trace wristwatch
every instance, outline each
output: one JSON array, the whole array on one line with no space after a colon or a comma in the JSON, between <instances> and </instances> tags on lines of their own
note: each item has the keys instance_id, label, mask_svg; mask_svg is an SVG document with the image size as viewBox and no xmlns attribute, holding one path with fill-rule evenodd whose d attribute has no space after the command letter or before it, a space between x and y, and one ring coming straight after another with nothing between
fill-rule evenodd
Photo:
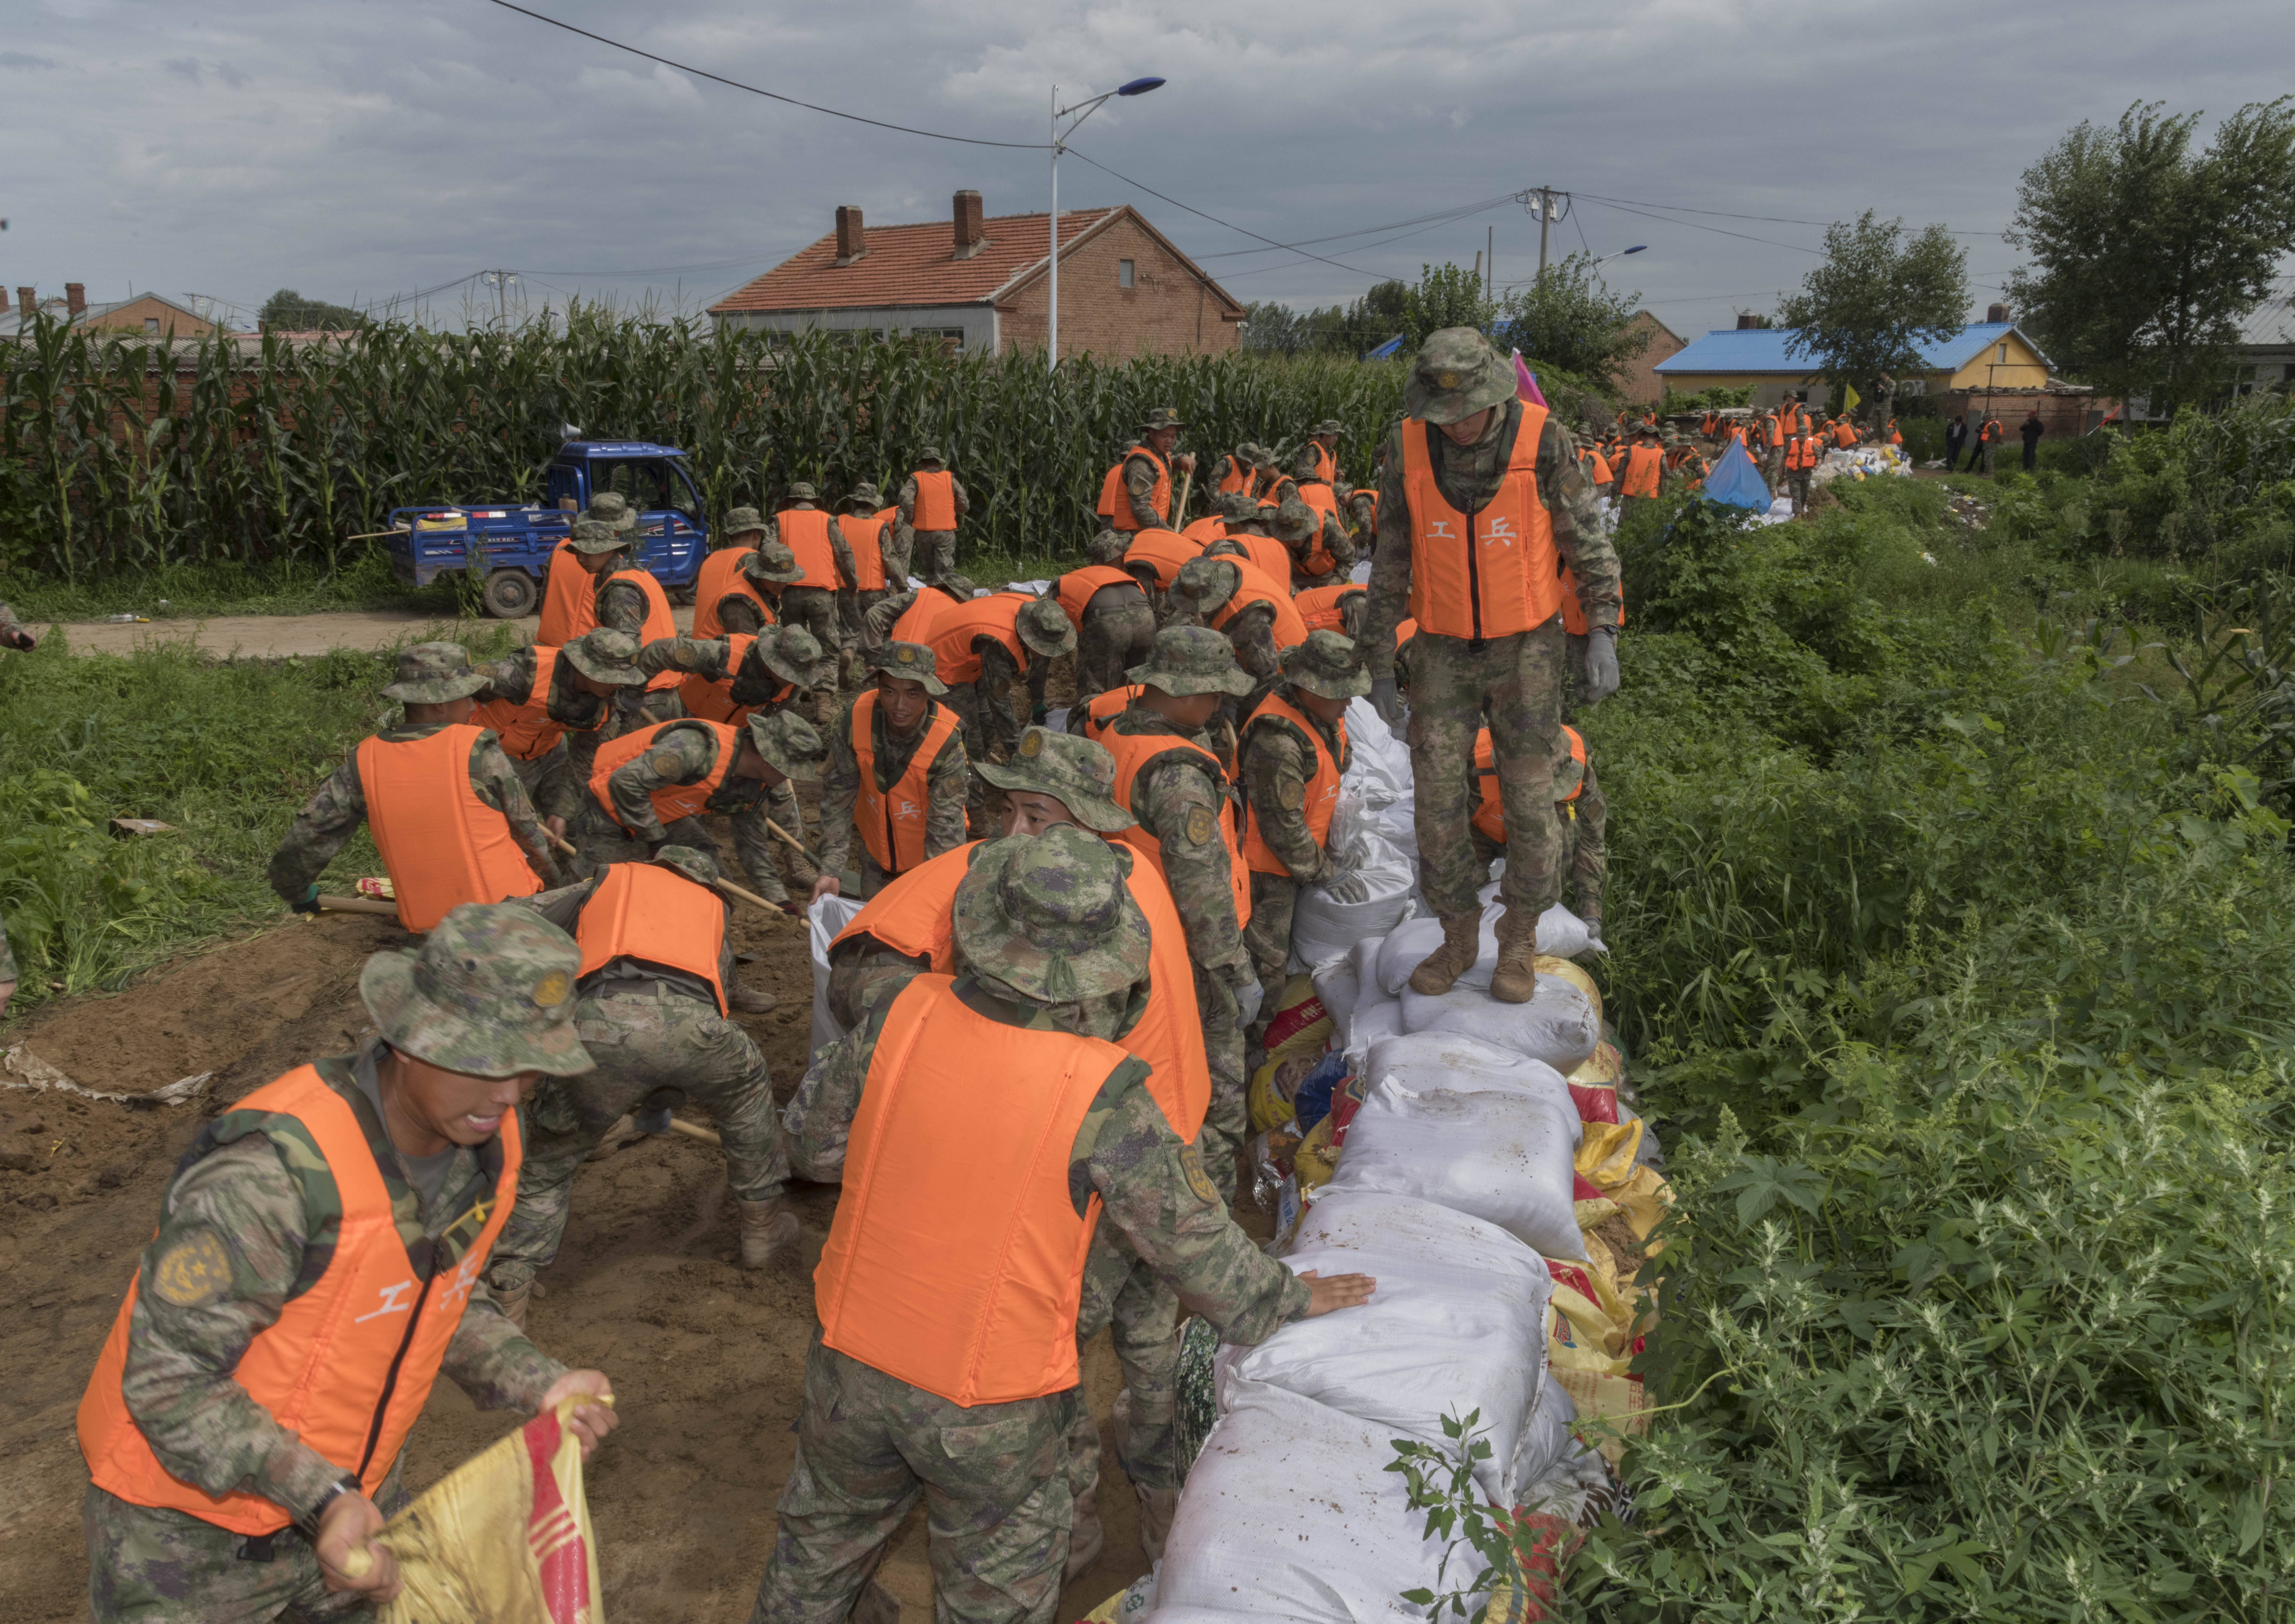
<instances>
[{"instance_id":1,"label":"wristwatch","mask_svg":"<svg viewBox=\"0 0 2295 1624\"><path fill-rule=\"evenodd\" d=\"M363 1494L363 1485L355 1473L345 1473L330 1485L303 1516L298 1519L298 1524L315 1543L323 1514L334 1500L346 1493Z\"/></svg>"}]
</instances>

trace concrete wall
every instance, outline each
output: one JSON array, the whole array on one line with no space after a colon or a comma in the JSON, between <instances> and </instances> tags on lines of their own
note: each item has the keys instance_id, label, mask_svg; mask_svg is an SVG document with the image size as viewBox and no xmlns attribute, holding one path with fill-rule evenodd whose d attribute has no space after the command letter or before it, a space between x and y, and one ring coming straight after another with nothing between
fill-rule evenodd
<instances>
[{"instance_id":1,"label":"concrete wall","mask_svg":"<svg viewBox=\"0 0 2295 1624\"><path fill-rule=\"evenodd\" d=\"M1060 350L1064 355L1088 351L1103 359L1120 361L1144 355L1227 354L1238 348L1240 318L1226 320L1227 307L1187 265L1136 223L1125 217L1062 256L1060 262ZM1040 277L1022 286L999 311L1004 348L1041 348L1048 341L1048 280ZM1120 261L1133 264L1132 287L1120 285Z\"/></svg>"}]
</instances>

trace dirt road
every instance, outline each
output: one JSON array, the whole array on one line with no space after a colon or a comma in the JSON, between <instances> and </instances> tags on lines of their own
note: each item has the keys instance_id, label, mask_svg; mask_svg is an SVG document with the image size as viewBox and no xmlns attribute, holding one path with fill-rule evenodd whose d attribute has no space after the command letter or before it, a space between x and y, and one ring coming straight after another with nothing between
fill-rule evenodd
<instances>
[{"instance_id":1,"label":"dirt road","mask_svg":"<svg viewBox=\"0 0 2295 1624\"><path fill-rule=\"evenodd\" d=\"M0 1328L0 1367L9 1371L9 1404L0 1410L0 1617L16 1624L59 1624L87 1617L79 1505L87 1481L73 1434L75 1409L177 1160L206 1117L307 1057L349 1051L371 1025L355 986L366 955L411 941L392 921L366 915L288 922L185 959L118 995L66 1000L7 1028L0 1048L18 1044L87 1088L141 1094L200 1071L218 1074L198 1105L144 1108L0 1088L0 1297L18 1305ZM815 1326L810 1280L835 1207L836 1188L799 1183L792 1194L804 1225L804 1266L761 1275L740 1270L720 1153L682 1136L663 1136L582 1170L564 1247L530 1310L532 1334L551 1353L613 1377L624 1424L593 1462L589 1486L611 1614L625 1624L745 1620L774 1535L773 1506L790 1469L804 1360ZM809 1042L810 962L800 922L745 907L734 917L737 947L758 956L742 975L780 997L780 1008L741 1022L761 1045L784 1098L801 1077ZM478 1413L450 1382L440 1381L407 1449L408 1487L418 1489L510 1427L512 1417ZM1058 1618L1076 1619L1143 1571L1131 1494L1110 1452L1100 1496L1108 1551L1062 1598ZM930 1587L920 1506L879 1575L912 1624L929 1619ZM1104 1335L1086 1360L1086 1390L1104 1427L1119 1379Z\"/></svg>"},{"instance_id":2,"label":"dirt road","mask_svg":"<svg viewBox=\"0 0 2295 1624\"><path fill-rule=\"evenodd\" d=\"M509 622L453 622L406 612L347 612L294 616L236 616L154 621L140 624L63 623L31 627L37 636L62 632L72 652L124 654L159 642L187 642L222 657L268 658L323 654L337 648L375 649L412 640L437 627L435 635L453 641L474 627L519 626L524 641L532 642L539 620L533 616ZM681 632L690 628L693 609L681 607L672 612Z\"/></svg>"}]
</instances>

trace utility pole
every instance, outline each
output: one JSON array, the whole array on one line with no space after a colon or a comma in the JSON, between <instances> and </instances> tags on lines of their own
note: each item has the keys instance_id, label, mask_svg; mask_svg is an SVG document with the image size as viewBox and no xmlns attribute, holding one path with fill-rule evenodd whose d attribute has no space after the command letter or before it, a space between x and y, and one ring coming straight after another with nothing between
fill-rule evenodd
<instances>
[{"instance_id":1,"label":"utility pole","mask_svg":"<svg viewBox=\"0 0 2295 1624\"><path fill-rule=\"evenodd\" d=\"M1553 192L1551 187L1541 187L1540 191L1540 201L1539 215L1540 223L1538 279L1541 282L1547 269L1548 255L1548 236L1550 222L1553 212Z\"/></svg>"},{"instance_id":2,"label":"utility pole","mask_svg":"<svg viewBox=\"0 0 2295 1624\"><path fill-rule=\"evenodd\" d=\"M507 288L516 282L516 273L508 269L493 269L482 273L482 282L494 287L497 294L498 314L498 329L507 331Z\"/></svg>"}]
</instances>

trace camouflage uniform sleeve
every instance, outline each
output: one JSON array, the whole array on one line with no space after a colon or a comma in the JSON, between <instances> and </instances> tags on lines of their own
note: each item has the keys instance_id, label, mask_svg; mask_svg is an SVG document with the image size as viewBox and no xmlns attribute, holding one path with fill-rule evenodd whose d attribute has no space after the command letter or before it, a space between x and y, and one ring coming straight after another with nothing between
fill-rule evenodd
<instances>
[{"instance_id":1,"label":"camouflage uniform sleeve","mask_svg":"<svg viewBox=\"0 0 2295 1624\"><path fill-rule=\"evenodd\" d=\"M1179 1139L1144 1085L1149 1071L1143 1062L1129 1058L1105 1083L1079 1129L1071 1155L1071 1189L1085 1178L1104 1204L1107 1215L1129 1238L1144 1261L1173 1286L1185 1307L1213 1322L1226 1341L1248 1344L1262 1341L1280 1325L1303 1317L1310 1302L1310 1287L1266 1254L1231 1220L1194 1147Z\"/></svg>"},{"instance_id":2,"label":"camouflage uniform sleeve","mask_svg":"<svg viewBox=\"0 0 2295 1624\"><path fill-rule=\"evenodd\" d=\"M1279 674L1279 657L1273 637L1274 609L1263 604L1255 604L1231 616L1225 628L1238 662L1248 673L1260 681L1270 681Z\"/></svg>"},{"instance_id":3,"label":"camouflage uniform sleeve","mask_svg":"<svg viewBox=\"0 0 2295 1624\"><path fill-rule=\"evenodd\" d=\"M927 772L927 813L925 847L927 858L943 854L964 844L966 837L966 807L970 785L968 759L960 728L951 734ZM848 814L845 828L853 827Z\"/></svg>"},{"instance_id":4,"label":"camouflage uniform sleeve","mask_svg":"<svg viewBox=\"0 0 2295 1624\"><path fill-rule=\"evenodd\" d=\"M849 589L857 586L858 577L857 561L841 526L832 520L829 527L829 542L840 585Z\"/></svg>"},{"instance_id":5,"label":"camouflage uniform sleeve","mask_svg":"<svg viewBox=\"0 0 2295 1624\"><path fill-rule=\"evenodd\" d=\"M915 506L918 494L918 485L912 475L902 483L895 505L902 524L912 528L914 525Z\"/></svg>"},{"instance_id":6,"label":"camouflage uniform sleeve","mask_svg":"<svg viewBox=\"0 0 2295 1624\"><path fill-rule=\"evenodd\" d=\"M682 634L649 641L639 650L635 664L649 679L669 669L698 674L713 682L726 677L730 646L724 639L698 639Z\"/></svg>"},{"instance_id":7,"label":"camouflage uniform sleeve","mask_svg":"<svg viewBox=\"0 0 2295 1624\"><path fill-rule=\"evenodd\" d=\"M1157 835L1167 879L1187 934L1190 959L1208 970L1239 966L1246 959L1237 917L1229 858L1217 825L1225 801L1205 772L1183 761L1162 766L1135 786L1132 810L1141 824Z\"/></svg>"},{"instance_id":8,"label":"camouflage uniform sleeve","mask_svg":"<svg viewBox=\"0 0 2295 1624\"><path fill-rule=\"evenodd\" d=\"M860 771L852 743L851 707L848 704L828 730L828 750L821 770L819 798L820 828L818 845L821 872L831 875L840 874L847 861L853 833L853 811L858 796ZM942 785L928 773L928 795L935 809L940 804ZM960 819L967 787L960 781L953 796ZM927 836L928 847L934 836L928 812Z\"/></svg>"},{"instance_id":9,"label":"camouflage uniform sleeve","mask_svg":"<svg viewBox=\"0 0 2295 1624\"><path fill-rule=\"evenodd\" d=\"M1291 477L1297 480L1305 480L1315 477L1319 471L1316 443L1311 438L1303 444L1295 454L1291 469Z\"/></svg>"},{"instance_id":10,"label":"camouflage uniform sleeve","mask_svg":"<svg viewBox=\"0 0 2295 1624\"><path fill-rule=\"evenodd\" d=\"M1158 474L1154 462L1146 456L1134 455L1127 458L1123 469L1123 482L1135 521L1142 526L1163 527L1166 522L1165 518L1156 511L1151 500Z\"/></svg>"},{"instance_id":11,"label":"camouflage uniform sleeve","mask_svg":"<svg viewBox=\"0 0 2295 1624\"><path fill-rule=\"evenodd\" d=\"M1402 436L1407 419L1389 433L1379 487L1376 537L1363 623L1365 667L1375 680L1393 678L1394 672L1394 630L1409 615L1412 564L1409 514L1404 494Z\"/></svg>"},{"instance_id":12,"label":"camouflage uniform sleeve","mask_svg":"<svg viewBox=\"0 0 2295 1624\"><path fill-rule=\"evenodd\" d=\"M160 1229L143 1255L121 1385L123 1401L164 1470L216 1496L241 1487L302 1515L342 1472L298 1440L236 1382L233 1372L257 1334L276 1322L303 1269L308 1221L303 1192L271 1138L255 1135L222 1146L180 1172L168 1191Z\"/></svg>"},{"instance_id":13,"label":"camouflage uniform sleeve","mask_svg":"<svg viewBox=\"0 0 2295 1624\"><path fill-rule=\"evenodd\" d=\"M533 909L547 921L570 935L575 933L582 906L596 888L602 876L551 889L518 900L524 905Z\"/></svg>"},{"instance_id":14,"label":"camouflage uniform sleeve","mask_svg":"<svg viewBox=\"0 0 2295 1624\"><path fill-rule=\"evenodd\" d=\"M466 1306L439 1367L481 1410L536 1411L547 1389L567 1372L568 1367L541 1351L499 1309L482 1279L473 1283Z\"/></svg>"},{"instance_id":15,"label":"camouflage uniform sleeve","mask_svg":"<svg viewBox=\"0 0 2295 1624\"><path fill-rule=\"evenodd\" d=\"M1541 433L1535 477L1540 493L1559 493L1559 502L1547 498L1556 546L1574 574L1580 601L1589 627L1616 627L1621 624L1621 567L1595 507L1593 487L1577 461L1573 437L1565 426L1549 413ZM1374 593L1377 591L1375 564Z\"/></svg>"},{"instance_id":16,"label":"camouflage uniform sleeve","mask_svg":"<svg viewBox=\"0 0 2295 1624\"><path fill-rule=\"evenodd\" d=\"M893 593L869 609L864 617L872 640L880 643L890 640L893 627L915 602L920 589L910 588Z\"/></svg>"},{"instance_id":17,"label":"camouflage uniform sleeve","mask_svg":"<svg viewBox=\"0 0 2295 1624\"><path fill-rule=\"evenodd\" d=\"M976 640L975 647L981 658L982 672L975 685L984 731L992 758L1009 756L1027 722L1027 682L1009 649L991 638ZM1040 671L1047 662L1032 659L1031 665Z\"/></svg>"},{"instance_id":18,"label":"camouflage uniform sleeve","mask_svg":"<svg viewBox=\"0 0 2295 1624\"><path fill-rule=\"evenodd\" d=\"M960 481L951 474L951 479L954 512L960 520L969 512L968 496Z\"/></svg>"},{"instance_id":19,"label":"camouflage uniform sleeve","mask_svg":"<svg viewBox=\"0 0 2295 1624\"><path fill-rule=\"evenodd\" d=\"M535 658L533 648L529 645L504 659L478 668L488 677L488 686L476 696L481 703L496 699L513 706L523 706L532 698L535 668Z\"/></svg>"},{"instance_id":20,"label":"camouflage uniform sleeve","mask_svg":"<svg viewBox=\"0 0 2295 1624\"><path fill-rule=\"evenodd\" d=\"M1325 513L1322 518L1322 535L1324 544L1337 566L1335 576L1343 576L1352 570L1356 561L1356 551L1354 540L1335 513Z\"/></svg>"},{"instance_id":21,"label":"camouflage uniform sleeve","mask_svg":"<svg viewBox=\"0 0 2295 1624\"><path fill-rule=\"evenodd\" d=\"M1584 766L1583 788L1573 807L1575 813L1575 845L1572 869L1575 902L1581 917L1598 918L1606 876L1606 799L1598 783L1593 762L1589 759Z\"/></svg>"},{"instance_id":22,"label":"camouflage uniform sleeve","mask_svg":"<svg viewBox=\"0 0 2295 1624\"><path fill-rule=\"evenodd\" d=\"M655 790L698 782L713 766L716 743L714 736L698 730L675 730L660 736L656 744L608 775L608 788L617 819L633 836L657 845L667 838L651 799Z\"/></svg>"},{"instance_id":23,"label":"camouflage uniform sleeve","mask_svg":"<svg viewBox=\"0 0 2295 1624\"><path fill-rule=\"evenodd\" d=\"M644 593L630 583L608 580L598 588L596 598L596 617L599 627L621 631L642 641L649 604Z\"/></svg>"},{"instance_id":24,"label":"camouflage uniform sleeve","mask_svg":"<svg viewBox=\"0 0 2295 1624\"><path fill-rule=\"evenodd\" d=\"M919 971L904 974L892 973L872 983L862 995L861 1015L852 1032L817 1052L782 1117L791 1166L796 1176L817 1182L840 1182L853 1122L857 1114L869 1067L893 1000Z\"/></svg>"},{"instance_id":25,"label":"camouflage uniform sleeve","mask_svg":"<svg viewBox=\"0 0 2295 1624\"><path fill-rule=\"evenodd\" d=\"M526 789L500 744L497 734L486 729L473 743L467 770L477 797L502 813L515 838L527 855L529 864L545 886L559 885L565 879L557 864L554 849Z\"/></svg>"},{"instance_id":26,"label":"camouflage uniform sleeve","mask_svg":"<svg viewBox=\"0 0 2295 1624\"><path fill-rule=\"evenodd\" d=\"M1265 722L1250 730L1244 746L1240 776L1261 835L1299 884L1318 884L1325 876L1329 859L1307 828L1303 813L1307 770L1300 741L1286 725Z\"/></svg>"},{"instance_id":27,"label":"camouflage uniform sleeve","mask_svg":"<svg viewBox=\"0 0 2295 1624\"><path fill-rule=\"evenodd\" d=\"M300 811L269 862L266 878L276 894L288 902L298 902L364 820L366 812L355 749Z\"/></svg>"},{"instance_id":28,"label":"camouflage uniform sleeve","mask_svg":"<svg viewBox=\"0 0 2295 1624\"><path fill-rule=\"evenodd\" d=\"M12 641L23 629L11 606L0 600L0 641Z\"/></svg>"}]
</instances>

